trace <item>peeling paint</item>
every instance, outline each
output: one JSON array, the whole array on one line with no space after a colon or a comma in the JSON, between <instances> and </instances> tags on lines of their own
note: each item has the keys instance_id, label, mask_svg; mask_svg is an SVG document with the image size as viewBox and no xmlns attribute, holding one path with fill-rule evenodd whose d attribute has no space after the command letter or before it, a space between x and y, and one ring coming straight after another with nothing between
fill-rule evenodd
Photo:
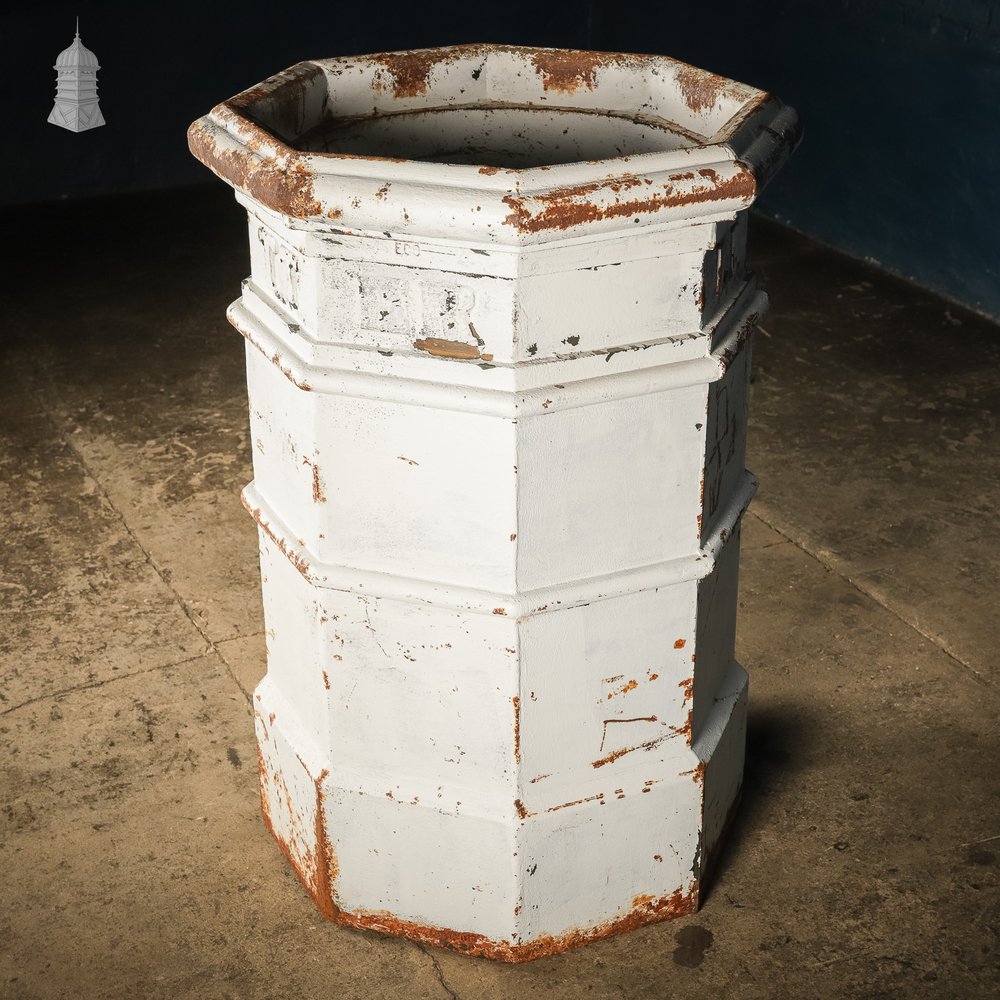
<instances>
[{"instance_id":1,"label":"peeling paint","mask_svg":"<svg viewBox=\"0 0 1000 1000\"><path fill-rule=\"evenodd\" d=\"M710 201L740 200L749 204L757 193L757 182L752 172L741 163L739 173L720 181L714 171L700 172L705 183L691 184L685 180L688 175L670 175L665 182L653 182L646 178L623 176L613 183L593 182L531 195L505 195L502 200L511 210L505 220L506 224L523 234L570 229L575 226L616 218L640 217L668 209ZM596 204L587 196L608 190L616 194L636 188L642 189L643 197L615 200L605 204Z\"/></svg>"},{"instance_id":2,"label":"peeling paint","mask_svg":"<svg viewBox=\"0 0 1000 1000\"><path fill-rule=\"evenodd\" d=\"M424 338L414 342L413 346L417 349L439 357L468 360L485 359L490 360L492 355L481 355L480 350L477 346L463 342L437 338Z\"/></svg>"},{"instance_id":3,"label":"peeling paint","mask_svg":"<svg viewBox=\"0 0 1000 1000\"><path fill-rule=\"evenodd\" d=\"M288 156L283 163L274 158L253 155L237 150L219 150L215 137L201 121L196 121L188 131L189 148L193 155L223 179L279 213L296 218L306 219L324 215L323 208L314 195L312 172L298 157Z\"/></svg>"},{"instance_id":4,"label":"peeling paint","mask_svg":"<svg viewBox=\"0 0 1000 1000\"><path fill-rule=\"evenodd\" d=\"M520 741L520 700L519 696L513 696L512 700L514 713L514 739L513 750L515 762L520 764L521 760Z\"/></svg>"}]
</instances>

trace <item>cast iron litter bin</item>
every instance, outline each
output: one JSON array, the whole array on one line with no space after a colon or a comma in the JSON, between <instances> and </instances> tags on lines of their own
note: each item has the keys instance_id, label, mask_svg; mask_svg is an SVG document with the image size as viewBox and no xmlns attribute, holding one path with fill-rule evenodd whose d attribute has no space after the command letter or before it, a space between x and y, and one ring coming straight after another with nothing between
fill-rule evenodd
<instances>
[{"instance_id":1,"label":"cast iron litter bin","mask_svg":"<svg viewBox=\"0 0 1000 1000\"><path fill-rule=\"evenodd\" d=\"M748 678L733 656L740 520L756 485L743 466L751 334L767 302L744 268L746 209L798 141L796 114L765 93L660 56L474 45L303 62L218 106L189 129L192 153L231 185L248 212L252 270L228 318L245 338L255 477L243 497L259 528L269 671L255 693L263 817L319 908L330 920L517 962L697 909L705 873L740 794Z\"/></svg>"}]
</instances>

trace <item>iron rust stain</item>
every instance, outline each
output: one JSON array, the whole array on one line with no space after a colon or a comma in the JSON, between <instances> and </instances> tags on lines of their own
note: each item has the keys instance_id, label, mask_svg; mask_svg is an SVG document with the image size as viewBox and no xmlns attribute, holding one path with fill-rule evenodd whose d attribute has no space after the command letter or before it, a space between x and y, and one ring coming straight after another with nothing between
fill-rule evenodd
<instances>
[{"instance_id":1,"label":"iron rust stain","mask_svg":"<svg viewBox=\"0 0 1000 1000\"><path fill-rule=\"evenodd\" d=\"M604 793L596 793L596 794L576 800L549 807L544 811L549 812L553 812L568 808L588 802L598 800L604 799Z\"/></svg>"},{"instance_id":2,"label":"iron rust stain","mask_svg":"<svg viewBox=\"0 0 1000 1000\"><path fill-rule=\"evenodd\" d=\"M358 911L351 913L335 908L332 920L336 924L403 937L436 947L448 948L469 956L482 957L507 963L521 963L557 954L602 939L634 930L646 925L686 915L696 910L698 901L698 883L694 882L686 888L680 886L672 894L658 897L647 895L636 896L629 911L621 916L588 928L569 931L559 935L547 935L519 944L494 940L472 932L464 932L402 920L385 911Z\"/></svg>"},{"instance_id":3,"label":"iron rust stain","mask_svg":"<svg viewBox=\"0 0 1000 1000\"><path fill-rule=\"evenodd\" d=\"M673 733L684 738L687 746L690 747L692 744L693 722L693 709L689 709L686 721L682 726L676 727L670 727Z\"/></svg>"},{"instance_id":4,"label":"iron rust stain","mask_svg":"<svg viewBox=\"0 0 1000 1000\"><path fill-rule=\"evenodd\" d=\"M429 78L432 69L441 62L453 61L461 53L444 48L436 48L409 51L380 53L369 58L381 69L389 74L389 85L385 86L383 73L379 72L373 85L378 89L391 90L395 98L416 97L427 93L429 89Z\"/></svg>"},{"instance_id":5,"label":"iron rust stain","mask_svg":"<svg viewBox=\"0 0 1000 1000\"><path fill-rule=\"evenodd\" d=\"M316 779L316 812L314 820L314 847L308 859L297 858L287 842L275 830L265 792L268 774L263 756L258 753L261 782L262 819L303 886L325 918L334 924L401 937L466 954L508 963L520 963L552 955L653 923L689 914L697 908L699 885L696 881L665 896L640 895L634 898L631 909L621 916L590 927L542 937L521 943L494 940L482 935L403 920L385 911L346 911L336 904L332 888L339 875L339 865L330 843L326 825L322 784L329 773L325 768ZM520 814L528 815L519 801L514 804Z\"/></svg>"},{"instance_id":6,"label":"iron rust stain","mask_svg":"<svg viewBox=\"0 0 1000 1000\"><path fill-rule=\"evenodd\" d=\"M311 581L308 562L299 555L292 552L287 546L284 540L275 533L268 522L264 519L261 510L250 505L245 498L242 498L243 505L253 518L260 528L307 581Z\"/></svg>"},{"instance_id":7,"label":"iron rust stain","mask_svg":"<svg viewBox=\"0 0 1000 1000\"><path fill-rule=\"evenodd\" d=\"M487 356L481 355L479 348L475 345L463 342L437 338L427 338L415 341L413 345L416 349L425 351L435 356L467 360L479 360Z\"/></svg>"},{"instance_id":8,"label":"iron rust stain","mask_svg":"<svg viewBox=\"0 0 1000 1000\"><path fill-rule=\"evenodd\" d=\"M289 150L283 165L269 155L259 155L249 150L220 150L214 137L202 121L197 121L188 129L188 142L191 153L221 178L276 212L287 216L304 219L324 216L323 205L314 197L312 172Z\"/></svg>"},{"instance_id":9,"label":"iron rust stain","mask_svg":"<svg viewBox=\"0 0 1000 1000\"><path fill-rule=\"evenodd\" d=\"M679 649L683 648L686 644L686 639L682 638L677 638L679 639L675 640L674 647L675 649Z\"/></svg>"},{"instance_id":10,"label":"iron rust stain","mask_svg":"<svg viewBox=\"0 0 1000 1000\"><path fill-rule=\"evenodd\" d=\"M327 498L323 489L319 469L317 464L304 457L302 460L303 464L310 465L312 474L312 498L315 503L327 503Z\"/></svg>"},{"instance_id":11,"label":"iron rust stain","mask_svg":"<svg viewBox=\"0 0 1000 1000\"><path fill-rule=\"evenodd\" d=\"M739 163L740 173L721 181L714 170L700 170L699 174L705 182L691 186L678 188L676 183L687 181L688 175L669 175L667 181L655 184L651 180L628 176L603 182L594 182L563 188L532 196L505 195L502 200L512 210L503 221L523 234L554 230L565 230L578 225L617 218L646 215L663 210L704 202L737 199L749 201L756 195L757 183L750 169ZM644 197L618 200L606 205L595 204L588 196L600 191L610 191L617 194L642 186Z\"/></svg>"},{"instance_id":12,"label":"iron rust stain","mask_svg":"<svg viewBox=\"0 0 1000 1000\"><path fill-rule=\"evenodd\" d=\"M682 65L678 68L676 79L683 99L690 110L696 114L714 107L725 93L730 81L726 78L692 66Z\"/></svg>"},{"instance_id":13,"label":"iron rust stain","mask_svg":"<svg viewBox=\"0 0 1000 1000\"><path fill-rule=\"evenodd\" d=\"M693 770L681 772L681 776L691 776L693 781L697 784L703 784L706 768L706 764L704 761L700 761Z\"/></svg>"},{"instance_id":14,"label":"iron rust stain","mask_svg":"<svg viewBox=\"0 0 1000 1000\"><path fill-rule=\"evenodd\" d=\"M315 780L316 793L316 813L314 819L314 845L307 858L298 857L287 840L276 831L266 798L265 786L267 778L267 770L263 758L259 757L261 776L262 819L272 836L301 883L323 916L332 921L337 919L338 909L333 900L332 886L339 873L338 865L327 836L325 820L323 795L321 786L328 773L325 768ZM290 820L298 817L288 801ZM278 775L274 776L277 785Z\"/></svg>"},{"instance_id":15,"label":"iron rust stain","mask_svg":"<svg viewBox=\"0 0 1000 1000\"><path fill-rule=\"evenodd\" d=\"M333 884L339 873L338 865L327 835L322 784L329 772L324 768L315 780L316 799L315 804L315 841L313 889L311 893L318 909L328 919L333 919L337 911L333 898Z\"/></svg>"},{"instance_id":16,"label":"iron rust stain","mask_svg":"<svg viewBox=\"0 0 1000 1000\"><path fill-rule=\"evenodd\" d=\"M665 736L629 747L623 747L618 749L599 759L592 762L591 766L596 769L602 767L619 759L626 754L639 750L652 750L669 737Z\"/></svg>"},{"instance_id":17,"label":"iron rust stain","mask_svg":"<svg viewBox=\"0 0 1000 1000\"><path fill-rule=\"evenodd\" d=\"M613 53L566 49L539 49L528 52L531 62L541 79L544 90L571 95L582 87L592 90L596 87L598 70L608 65L627 65L635 61L635 57Z\"/></svg>"},{"instance_id":18,"label":"iron rust stain","mask_svg":"<svg viewBox=\"0 0 1000 1000\"><path fill-rule=\"evenodd\" d=\"M618 689L609 693L605 696L605 700L611 700L613 697L626 694L633 690L638 686L638 682L634 679L631 679ZM597 704L601 704L599 700Z\"/></svg>"},{"instance_id":19,"label":"iron rust stain","mask_svg":"<svg viewBox=\"0 0 1000 1000\"><path fill-rule=\"evenodd\" d=\"M520 743L520 697L515 695L512 699L514 714L514 754L515 762L519 764L521 762Z\"/></svg>"},{"instance_id":20,"label":"iron rust stain","mask_svg":"<svg viewBox=\"0 0 1000 1000\"><path fill-rule=\"evenodd\" d=\"M263 754L258 743L257 750L259 784L259 791L261 807L261 811L265 824L273 835L273 824L271 819L270 804L266 793L267 771Z\"/></svg>"}]
</instances>

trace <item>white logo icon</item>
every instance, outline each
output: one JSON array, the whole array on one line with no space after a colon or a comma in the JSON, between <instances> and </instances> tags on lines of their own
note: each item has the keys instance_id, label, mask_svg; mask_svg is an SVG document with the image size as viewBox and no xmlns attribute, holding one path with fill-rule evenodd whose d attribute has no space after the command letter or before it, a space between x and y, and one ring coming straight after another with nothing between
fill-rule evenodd
<instances>
[{"instance_id":1,"label":"white logo icon","mask_svg":"<svg viewBox=\"0 0 1000 1000\"><path fill-rule=\"evenodd\" d=\"M84 46L79 36L79 19L77 18L76 35L71 45L58 55L54 68L57 74L57 88L54 106L48 118L48 122L75 132L79 132L104 125L105 121L99 106L97 92L97 72L100 68L96 55Z\"/></svg>"}]
</instances>

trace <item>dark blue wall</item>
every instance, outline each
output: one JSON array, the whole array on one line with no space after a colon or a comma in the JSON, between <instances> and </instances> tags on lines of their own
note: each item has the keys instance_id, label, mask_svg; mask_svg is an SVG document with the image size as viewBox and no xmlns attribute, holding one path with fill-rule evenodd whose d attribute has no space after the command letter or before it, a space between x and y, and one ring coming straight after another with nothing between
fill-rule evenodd
<instances>
[{"instance_id":1,"label":"dark blue wall","mask_svg":"<svg viewBox=\"0 0 1000 1000\"><path fill-rule=\"evenodd\" d=\"M544 4L538 0L505 0L503 14L496 3L441 4L373 2L362 0L201 2L181 0L153 4L78 0L0 7L0 66L6 92L0 92L5 121L0 148L0 204L33 202L137 190L205 181L208 175L186 150L187 126L221 100L302 59L480 40L586 48L590 33L590 2ZM55 93L54 61L58 53L72 42L77 13L82 41L102 63L97 82L105 126L79 135L46 123Z\"/></svg>"},{"instance_id":2,"label":"dark blue wall","mask_svg":"<svg viewBox=\"0 0 1000 1000\"><path fill-rule=\"evenodd\" d=\"M0 203L25 203L198 182L206 173L186 152L185 127L213 104L301 58L466 41L490 41L662 52L772 91L798 108L806 124L805 143L761 201L762 211L854 256L867 258L978 309L1000 317L999 255L994 238L1000 212L1000 0L827 0L757 0L640 4L593 0L442 4L336 2L283 4L277 2L136 4L76 1L11 8L0 15L0 64L5 68L5 123L0 160ZM80 13L82 39L101 59L100 94L107 127L76 135L46 124L54 91L54 56L71 41L75 14Z\"/></svg>"},{"instance_id":3,"label":"dark blue wall","mask_svg":"<svg viewBox=\"0 0 1000 1000\"><path fill-rule=\"evenodd\" d=\"M1000 3L974 0L875 0L738 2L716 0L696 18L642 5L641 13L626 3L610 9L598 28L608 48L659 50L774 92L798 109L806 126L803 144L758 205L763 212L855 257L868 258L927 287L1000 318L1000 50Z\"/></svg>"}]
</instances>

